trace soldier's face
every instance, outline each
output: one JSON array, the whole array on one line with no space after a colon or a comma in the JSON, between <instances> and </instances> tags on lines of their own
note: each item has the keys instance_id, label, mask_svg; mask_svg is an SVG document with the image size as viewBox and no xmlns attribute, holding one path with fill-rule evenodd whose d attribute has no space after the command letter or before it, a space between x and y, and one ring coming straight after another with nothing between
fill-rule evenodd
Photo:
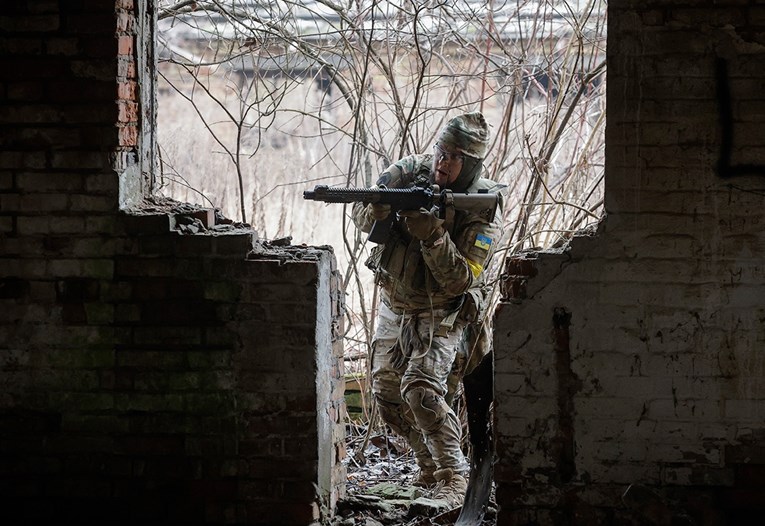
<instances>
[{"instance_id":1,"label":"soldier's face","mask_svg":"<svg viewBox=\"0 0 765 526\"><path fill-rule=\"evenodd\" d=\"M434 147L434 159L433 168L435 183L441 188L447 188L456 181L462 169L464 160L464 156L450 147L437 144Z\"/></svg>"}]
</instances>

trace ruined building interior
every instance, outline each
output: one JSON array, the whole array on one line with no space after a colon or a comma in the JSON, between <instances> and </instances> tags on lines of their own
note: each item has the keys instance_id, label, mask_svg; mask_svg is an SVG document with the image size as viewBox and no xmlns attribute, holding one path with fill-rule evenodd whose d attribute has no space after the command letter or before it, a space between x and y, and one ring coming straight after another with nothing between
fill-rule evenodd
<instances>
[{"instance_id":1,"label":"ruined building interior","mask_svg":"<svg viewBox=\"0 0 765 526\"><path fill-rule=\"evenodd\" d=\"M0 18L0 411L0 516L3 524L308 524L330 516L344 491L341 355L342 297L331 250L307 247L268 248L249 229L217 224L213 213L190 207L163 209L140 206L150 187L152 160L152 3L147 0L21 0L4 4ZM494 317L496 524L757 524L765 509L765 60L765 4L757 0L611 0L609 8L605 215L596 232L577 236L560 249L517 255L505 261L502 301ZM207 226L198 234L181 233L179 223L191 214Z\"/></svg>"}]
</instances>

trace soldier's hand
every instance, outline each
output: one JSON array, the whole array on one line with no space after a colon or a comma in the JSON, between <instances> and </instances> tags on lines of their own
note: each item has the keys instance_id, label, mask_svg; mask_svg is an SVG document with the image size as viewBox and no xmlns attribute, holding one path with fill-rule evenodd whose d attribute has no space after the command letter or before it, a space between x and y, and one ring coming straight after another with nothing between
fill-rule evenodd
<instances>
[{"instance_id":1,"label":"soldier's hand","mask_svg":"<svg viewBox=\"0 0 765 526\"><path fill-rule=\"evenodd\" d=\"M368 215L376 221L382 221L387 218L391 211L391 205L387 204L371 203L367 206Z\"/></svg>"},{"instance_id":2,"label":"soldier's hand","mask_svg":"<svg viewBox=\"0 0 765 526\"><path fill-rule=\"evenodd\" d=\"M422 208L418 210L401 211L398 215L404 218L404 224L411 235L415 238L421 240L427 240L436 233L437 230L442 233L441 225L443 225L444 220L440 219L432 213Z\"/></svg>"}]
</instances>

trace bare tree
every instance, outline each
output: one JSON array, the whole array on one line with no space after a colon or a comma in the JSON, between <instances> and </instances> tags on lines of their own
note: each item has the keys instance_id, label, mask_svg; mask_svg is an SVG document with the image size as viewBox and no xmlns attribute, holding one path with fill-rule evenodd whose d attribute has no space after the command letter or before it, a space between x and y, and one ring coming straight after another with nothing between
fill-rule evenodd
<instances>
[{"instance_id":1,"label":"bare tree","mask_svg":"<svg viewBox=\"0 0 765 526\"><path fill-rule=\"evenodd\" d=\"M347 353L366 355L373 329L370 296L374 294L369 273L362 270L367 247L348 219L348 211L302 203L301 192L316 182L350 186L369 186L389 163L405 155L430 149L440 127L458 112L481 110L492 125L493 145L485 165L489 177L506 187L504 217L507 235L493 269L496 275L504 256L530 247L549 247L567 240L574 231L599 220L603 204L606 0L432 0L423 2L368 0L209 0L160 3L160 143L163 161L162 191L183 200L197 200L200 193L228 213L253 224L265 238L290 234L309 240L326 239L343 249L338 255L349 295Z\"/></svg>"}]
</instances>

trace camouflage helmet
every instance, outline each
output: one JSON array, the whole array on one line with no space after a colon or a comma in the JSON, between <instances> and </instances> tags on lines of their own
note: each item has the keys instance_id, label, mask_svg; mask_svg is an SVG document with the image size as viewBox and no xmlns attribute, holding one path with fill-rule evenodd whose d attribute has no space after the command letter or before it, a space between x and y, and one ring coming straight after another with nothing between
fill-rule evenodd
<instances>
[{"instance_id":1,"label":"camouflage helmet","mask_svg":"<svg viewBox=\"0 0 765 526\"><path fill-rule=\"evenodd\" d=\"M438 136L437 143L455 148L459 152L471 157L481 159L485 158L490 136L487 123L483 115L479 112L471 112L452 118L444 127Z\"/></svg>"}]
</instances>

